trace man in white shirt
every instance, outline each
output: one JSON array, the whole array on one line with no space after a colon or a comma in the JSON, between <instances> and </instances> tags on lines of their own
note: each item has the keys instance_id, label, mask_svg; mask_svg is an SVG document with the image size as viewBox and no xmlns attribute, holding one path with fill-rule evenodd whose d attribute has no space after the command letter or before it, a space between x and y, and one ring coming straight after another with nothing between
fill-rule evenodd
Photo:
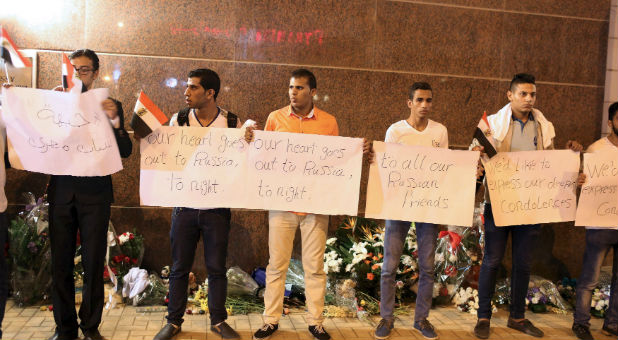
<instances>
[{"instance_id":1,"label":"man in white shirt","mask_svg":"<svg viewBox=\"0 0 618 340\"><path fill-rule=\"evenodd\" d=\"M419 146L448 148L448 139L447 130L445 126L428 118L432 111L432 89L429 83L417 82L411 86L407 103L410 110L410 115L406 120L402 120L391 125L386 133L385 142ZM381 287L380 312L382 319L377 327L374 335L376 339L385 339L390 336L394 321L393 313L395 302L395 278L403 250L404 241L411 226L411 221L386 220L384 243L384 260L381 272ZM434 256L439 227L432 223L415 223L418 247L419 279L414 318L414 329L420 332L426 339L437 339L438 337L432 325L427 319L432 301L434 274Z\"/></svg>"},{"instance_id":2,"label":"man in white shirt","mask_svg":"<svg viewBox=\"0 0 618 340\"><path fill-rule=\"evenodd\" d=\"M592 294L598 283L601 266L607 253L613 248L613 271L609 304L602 328L604 334L618 336L618 300L616 296L618 292L617 286L618 266L618 230L614 228L602 228L586 227L586 242L581 274L576 286L576 307L573 315L574 319L572 330L579 339L586 340L592 340L593 338L590 332L590 314ZM609 106L608 125L610 129L610 133L607 137L601 138L588 147L587 152L599 152L618 149L618 101Z\"/></svg>"}]
</instances>

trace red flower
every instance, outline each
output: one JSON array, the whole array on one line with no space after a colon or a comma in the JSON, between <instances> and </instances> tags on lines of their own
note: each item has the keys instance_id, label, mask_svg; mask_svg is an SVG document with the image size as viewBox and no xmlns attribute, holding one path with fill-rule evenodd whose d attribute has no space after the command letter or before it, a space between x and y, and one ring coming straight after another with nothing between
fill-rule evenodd
<instances>
[{"instance_id":1,"label":"red flower","mask_svg":"<svg viewBox=\"0 0 618 340\"><path fill-rule=\"evenodd\" d=\"M131 262L135 265L137 265L138 261L138 259L134 258L136 259L131 259Z\"/></svg>"},{"instance_id":2,"label":"red flower","mask_svg":"<svg viewBox=\"0 0 618 340\"><path fill-rule=\"evenodd\" d=\"M418 255L418 251L416 250L412 252L412 256L415 257L419 256Z\"/></svg>"},{"instance_id":3,"label":"red flower","mask_svg":"<svg viewBox=\"0 0 618 340\"><path fill-rule=\"evenodd\" d=\"M448 294L448 289L446 287L442 287L440 290L440 295L443 296L447 296Z\"/></svg>"},{"instance_id":4,"label":"red flower","mask_svg":"<svg viewBox=\"0 0 618 340\"><path fill-rule=\"evenodd\" d=\"M364 263L368 265L372 262L371 261L366 259L365 261L364 259Z\"/></svg>"},{"instance_id":5,"label":"red flower","mask_svg":"<svg viewBox=\"0 0 618 340\"><path fill-rule=\"evenodd\" d=\"M373 280L375 276L373 273L367 273L367 279L369 280Z\"/></svg>"},{"instance_id":6,"label":"red flower","mask_svg":"<svg viewBox=\"0 0 618 340\"><path fill-rule=\"evenodd\" d=\"M126 263L129 263L130 262L130 258L127 256L125 256L123 260L125 264Z\"/></svg>"},{"instance_id":7,"label":"red flower","mask_svg":"<svg viewBox=\"0 0 618 340\"><path fill-rule=\"evenodd\" d=\"M119 263L123 260L122 259L120 255L117 255L112 258L113 262L118 263Z\"/></svg>"},{"instance_id":8,"label":"red flower","mask_svg":"<svg viewBox=\"0 0 618 340\"><path fill-rule=\"evenodd\" d=\"M371 269L374 270L376 270L380 267L379 264L374 264Z\"/></svg>"},{"instance_id":9,"label":"red flower","mask_svg":"<svg viewBox=\"0 0 618 340\"><path fill-rule=\"evenodd\" d=\"M457 273L456 267L452 265L450 265L445 268L445 274L452 277L456 275Z\"/></svg>"},{"instance_id":10,"label":"red flower","mask_svg":"<svg viewBox=\"0 0 618 340\"><path fill-rule=\"evenodd\" d=\"M129 238L130 240L134 239L134 234L130 233L132 234L129 234Z\"/></svg>"},{"instance_id":11,"label":"red flower","mask_svg":"<svg viewBox=\"0 0 618 340\"><path fill-rule=\"evenodd\" d=\"M378 261L380 259L376 256L374 256L371 258L375 261Z\"/></svg>"}]
</instances>

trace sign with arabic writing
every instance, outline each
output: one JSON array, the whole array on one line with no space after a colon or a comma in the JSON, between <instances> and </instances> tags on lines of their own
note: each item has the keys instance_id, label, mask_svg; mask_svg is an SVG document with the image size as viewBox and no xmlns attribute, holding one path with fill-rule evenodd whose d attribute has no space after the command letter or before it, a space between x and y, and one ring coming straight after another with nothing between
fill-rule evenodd
<instances>
[{"instance_id":1,"label":"sign with arabic writing","mask_svg":"<svg viewBox=\"0 0 618 340\"><path fill-rule=\"evenodd\" d=\"M2 91L2 116L7 128L7 142L10 162L14 168L54 175L95 176L108 175L122 170L122 165L117 144L107 115L102 111L101 102L108 97L108 89L96 89L80 94L37 89L13 87Z\"/></svg>"}]
</instances>

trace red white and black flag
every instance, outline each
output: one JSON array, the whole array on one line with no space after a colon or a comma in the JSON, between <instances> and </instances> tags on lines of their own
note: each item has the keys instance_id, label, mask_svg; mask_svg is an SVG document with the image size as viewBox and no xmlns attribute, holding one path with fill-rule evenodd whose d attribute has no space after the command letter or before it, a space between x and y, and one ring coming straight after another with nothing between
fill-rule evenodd
<instances>
[{"instance_id":1,"label":"red white and black flag","mask_svg":"<svg viewBox=\"0 0 618 340\"><path fill-rule=\"evenodd\" d=\"M164 124L167 123L168 119L166 115L153 103L142 90L136 103L130 125L138 136L145 137Z\"/></svg>"},{"instance_id":2,"label":"red white and black flag","mask_svg":"<svg viewBox=\"0 0 618 340\"><path fill-rule=\"evenodd\" d=\"M488 121L486 112L484 112L482 117L478 124L474 134L474 138L476 138L480 145L484 147L484 151L490 158L496 155L497 152L493 143L491 128Z\"/></svg>"},{"instance_id":3,"label":"red white and black flag","mask_svg":"<svg viewBox=\"0 0 618 340\"><path fill-rule=\"evenodd\" d=\"M2 27L0 27L0 56L4 62L11 65L16 68L32 67L31 63L28 59L23 57L19 52L16 45L12 41L5 29Z\"/></svg>"}]
</instances>

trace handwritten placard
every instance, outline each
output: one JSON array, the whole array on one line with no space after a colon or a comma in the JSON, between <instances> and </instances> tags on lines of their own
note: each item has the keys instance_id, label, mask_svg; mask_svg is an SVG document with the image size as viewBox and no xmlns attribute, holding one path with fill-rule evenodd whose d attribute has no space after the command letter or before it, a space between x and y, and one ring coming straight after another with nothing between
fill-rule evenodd
<instances>
[{"instance_id":1,"label":"handwritten placard","mask_svg":"<svg viewBox=\"0 0 618 340\"><path fill-rule=\"evenodd\" d=\"M476 171L479 155L477 151L459 151L437 148L404 145L374 141L375 161L371 164L367 192L366 217L465 226L471 226L473 222Z\"/></svg>"},{"instance_id":2,"label":"handwritten placard","mask_svg":"<svg viewBox=\"0 0 618 340\"><path fill-rule=\"evenodd\" d=\"M618 227L618 151L602 151L604 152L584 153L584 160L583 169L586 176L586 182L581 189L575 222L575 226L614 227Z\"/></svg>"},{"instance_id":3,"label":"handwritten placard","mask_svg":"<svg viewBox=\"0 0 618 340\"><path fill-rule=\"evenodd\" d=\"M502 226L558 222L571 221L575 220L576 204L575 194L579 167L579 153L568 150L546 150L540 151L506 152L499 153L484 164L494 219L497 226Z\"/></svg>"},{"instance_id":4,"label":"handwritten placard","mask_svg":"<svg viewBox=\"0 0 618 340\"><path fill-rule=\"evenodd\" d=\"M249 148L247 185L247 208L258 209L291 211L308 213L357 215L358 209L359 192L362 163L362 139L355 138L262 131L255 131L255 138Z\"/></svg>"},{"instance_id":5,"label":"handwritten placard","mask_svg":"<svg viewBox=\"0 0 618 340\"><path fill-rule=\"evenodd\" d=\"M235 129L191 127L175 127L163 126L141 140L140 198L142 205L174 207L210 208L221 207L245 208L245 186L247 166L246 167L248 145L244 139L243 130Z\"/></svg>"},{"instance_id":6,"label":"handwritten placard","mask_svg":"<svg viewBox=\"0 0 618 340\"><path fill-rule=\"evenodd\" d=\"M37 89L12 87L8 89L3 89L3 116L7 129L7 142L10 162L14 168L54 175L95 176L108 175L122 170L122 165L117 144L108 117L102 110L101 104L108 96L108 89L95 89L79 94Z\"/></svg>"}]
</instances>

